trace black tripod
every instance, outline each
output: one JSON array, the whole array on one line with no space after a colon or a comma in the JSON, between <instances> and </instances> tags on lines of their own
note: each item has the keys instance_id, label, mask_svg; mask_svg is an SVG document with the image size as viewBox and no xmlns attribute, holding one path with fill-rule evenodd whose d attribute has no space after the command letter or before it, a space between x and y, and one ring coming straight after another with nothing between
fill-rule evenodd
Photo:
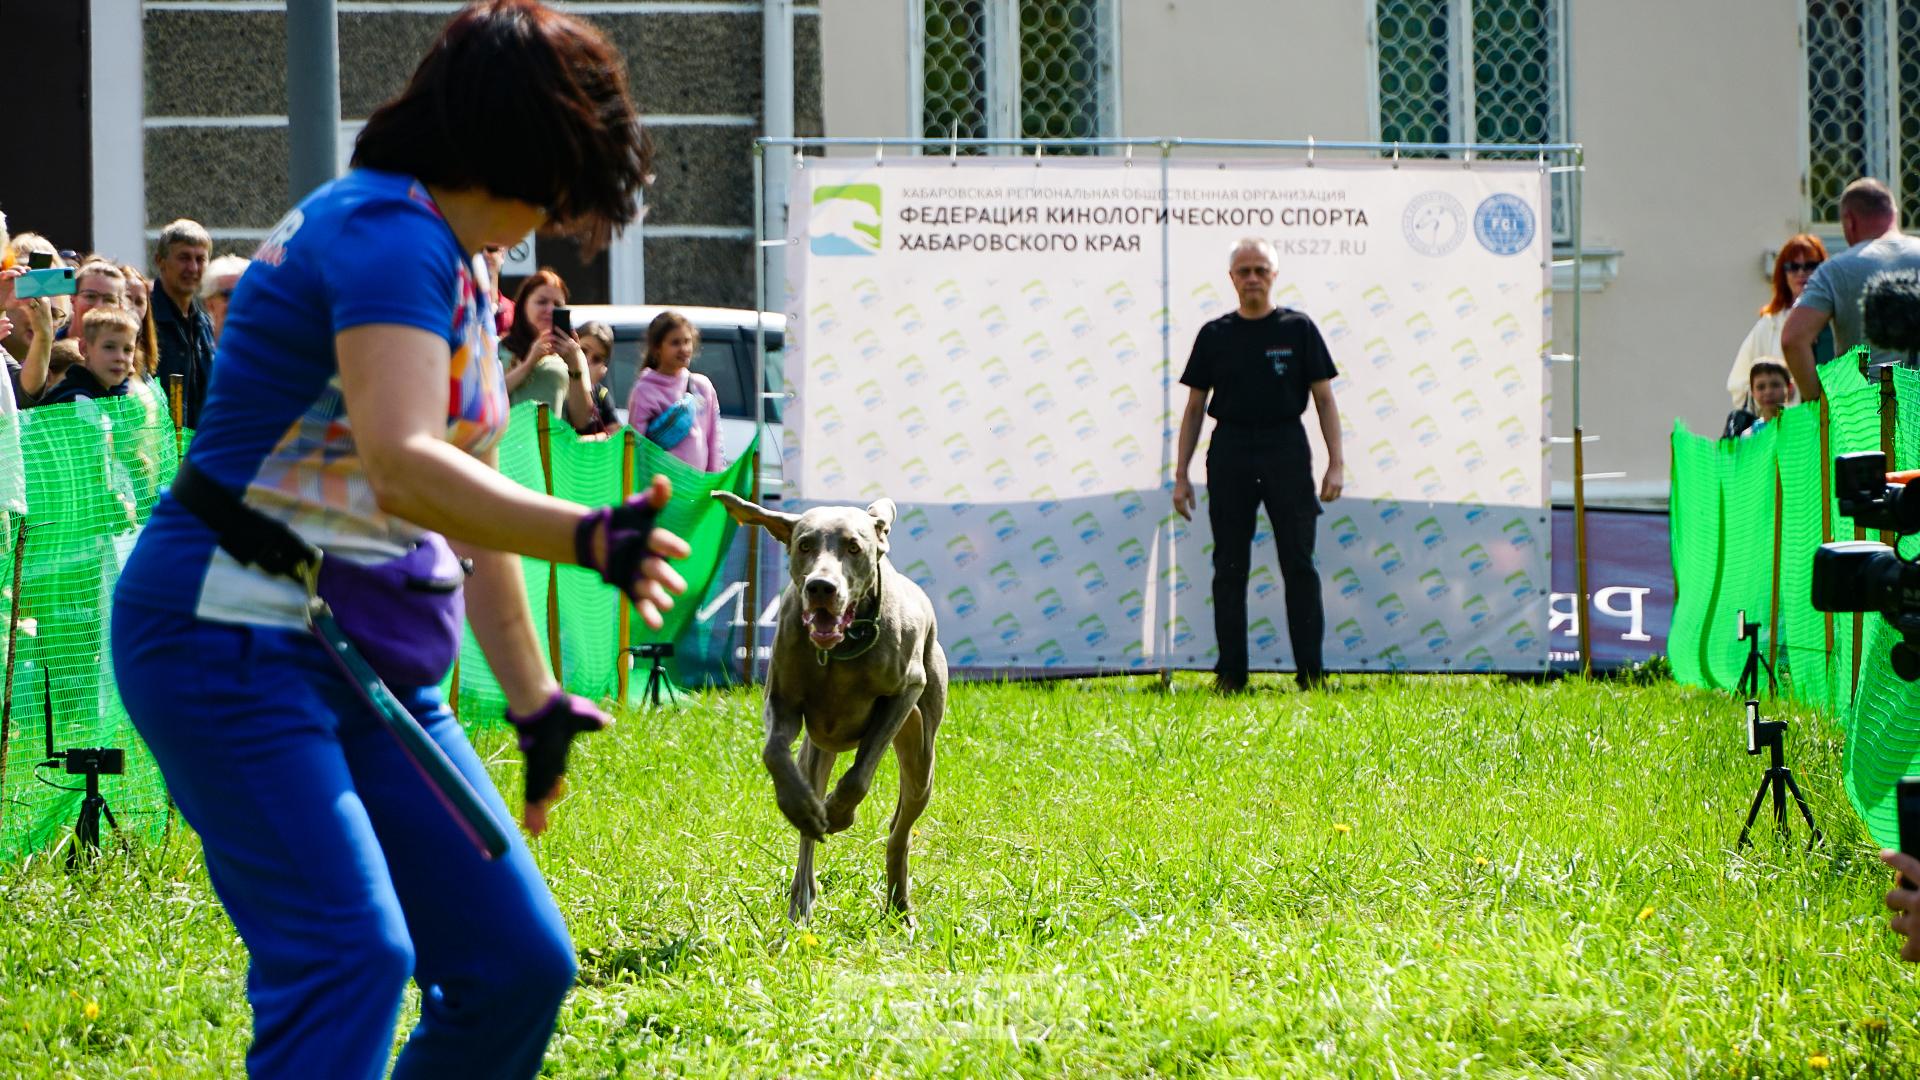
<instances>
[{"instance_id":1,"label":"black tripod","mask_svg":"<svg viewBox=\"0 0 1920 1080\"><path fill-rule=\"evenodd\" d=\"M1770 754L1770 765L1763 777L1738 840L1738 846L1745 846L1764 800L1771 789L1776 826L1784 837L1788 832L1787 794L1791 794L1811 833L1807 846L1809 851L1823 838L1815 823L1808 804L1796 784L1784 759L1784 735L1788 726L1785 721L1764 721L1759 718L1759 702L1750 699L1746 703L1748 726L1748 754L1757 755L1764 749Z\"/></svg>"},{"instance_id":2,"label":"black tripod","mask_svg":"<svg viewBox=\"0 0 1920 1080\"><path fill-rule=\"evenodd\" d=\"M641 696L642 700L650 700L654 707L661 706L663 690L669 702L677 700L677 694L663 662L674 655L673 645L668 642L654 642L629 647L625 652L652 661Z\"/></svg>"},{"instance_id":3,"label":"black tripod","mask_svg":"<svg viewBox=\"0 0 1920 1080\"><path fill-rule=\"evenodd\" d=\"M1739 639L1748 642L1748 654L1737 684L1737 690L1744 698L1755 699L1759 697L1759 676L1763 669L1767 675L1768 694L1777 696L1778 690L1774 667L1762 657L1760 649L1759 624L1748 621L1742 610L1739 614Z\"/></svg>"},{"instance_id":4,"label":"black tripod","mask_svg":"<svg viewBox=\"0 0 1920 1080\"><path fill-rule=\"evenodd\" d=\"M90 858L97 853L100 844L102 817L115 832L120 827L100 789L99 778L103 775L124 774L124 750L117 748L76 748L60 751L54 749L50 672L43 669L45 731L47 759L40 767L64 766L65 773L83 777L85 787L77 789L56 785L64 790L79 790L84 794L74 831L73 841L67 852L67 865L70 870L77 869L83 857Z\"/></svg>"},{"instance_id":5,"label":"black tripod","mask_svg":"<svg viewBox=\"0 0 1920 1080\"><path fill-rule=\"evenodd\" d=\"M67 772L84 776L84 795L75 828L73 842L67 853L67 863L70 870L77 868L83 856L91 857L98 852L101 836L101 819L118 832L118 823L100 790L99 777L104 774L121 774L124 770L123 750L108 748L70 749L64 753Z\"/></svg>"}]
</instances>

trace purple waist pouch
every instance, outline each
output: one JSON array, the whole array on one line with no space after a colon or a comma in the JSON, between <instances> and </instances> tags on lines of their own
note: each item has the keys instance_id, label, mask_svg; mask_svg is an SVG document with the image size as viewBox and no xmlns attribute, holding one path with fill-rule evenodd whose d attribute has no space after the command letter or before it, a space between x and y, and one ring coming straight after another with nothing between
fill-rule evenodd
<instances>
[{"instance_id":1,"label":"purple waist pouch","mask_svg":"<svg viewBox=\"0 0 1920 1080\"><path fill-rule=\"evenodd\" d=\"M438 533L426 533L407 555L367 566L336 557L322 558L316 587L319 597L327 603L340 627L383 681L393 687L416 687L438 684L446 677L459 653L464 612L463 584L468 568Z\"/></svg>"}]
</instances>

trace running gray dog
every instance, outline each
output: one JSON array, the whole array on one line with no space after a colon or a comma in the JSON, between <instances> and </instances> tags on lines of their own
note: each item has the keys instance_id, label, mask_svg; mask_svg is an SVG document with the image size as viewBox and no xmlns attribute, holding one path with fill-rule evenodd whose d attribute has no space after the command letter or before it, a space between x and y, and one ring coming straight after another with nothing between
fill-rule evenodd
<instances>
[{"instance_id":1,"label":"running gray dog","mask_svg":"<svg viewBox=\"0 0 1920 1080\"><path fill-rule=\"evenodd\" d=\"M820 891L812 861L815 843L852 825L888 744L895 748L900 788L886 847L888 905L910 923L908 854L913 825L927 805L932 789L935 735L946 705L947 664L937 639L934 609L921 587L894 569L886 557L896 507L884 498L867 507L815 507L799 515L770 510L723 491L715 492L736 522L763 527L788 549L791 580L782 593L766 687L763 762L772 778L778 807L801 835L798 862L789 893L789 919L798 924L808 919ZM855 760L829 795L827 789L836 755L852 749ZM791 749L795 737L804 735L797 763Z\"/></svg>"}]
</instances>

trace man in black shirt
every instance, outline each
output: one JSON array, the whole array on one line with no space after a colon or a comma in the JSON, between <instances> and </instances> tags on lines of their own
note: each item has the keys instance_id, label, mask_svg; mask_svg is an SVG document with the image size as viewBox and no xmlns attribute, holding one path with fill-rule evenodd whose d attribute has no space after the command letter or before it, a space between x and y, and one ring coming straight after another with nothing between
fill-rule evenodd
<instances>
[{"instance_id":1,"label":"man in black shirt","mask_svg":"<svg viewBox=\"0 0 1920 1080\"><path fill-rule=\"evenodd\" d=\"M196 429L211 373L215 344L211 317L198 299L199 287L210 257L212 241L206 230L193 220L179 219L164 228L155 248L157 279L150 298L159 349L157 370L162 388L170 387L172 376L182 376L184 425Z\"/></svg>"},{"instance_id":2,"label":"man in black shirt","mask_svg":"<svg viewBox=\"0 0 1920 1080\"><path fill-rule=\"evenodd\" d=\"M1308 690L1323 684L1322 643L1325 621L1313 552L1320 502L1331 502L1341 495L1344 475L1340 425L1330 382L1337 373L1321 335L1309 316L1271 304L1275 252L1268 241L1250 238L1237 243L1231 254L1230 272L1240 309L1202 326L1180 381L1191 389L1181 420L1173 495L1174 508L1190 521L1196 502L1188 471L1206 414L1217 421L1207 457L1210 520L1214 538L1213 602L1218 651L1215 688L1230 693L1246 689L1248 668L1246 596L1256 513L1263 502L1272 525L1285 592L1288 628L1300 686ZM1301 418L1311 396L1330 457L1315 500L1309 445Z\"/></svg>"}]
</instances>

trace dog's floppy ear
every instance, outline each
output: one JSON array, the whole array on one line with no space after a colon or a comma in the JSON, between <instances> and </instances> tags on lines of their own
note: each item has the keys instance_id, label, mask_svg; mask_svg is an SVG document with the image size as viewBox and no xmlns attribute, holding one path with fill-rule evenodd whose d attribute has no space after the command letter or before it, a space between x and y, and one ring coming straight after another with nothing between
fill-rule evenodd
<instances>
[{"instance_id":1,"label":"dog's floppy ear","mask_svg":"<svg viewBox=\"0 0 1920 1080\"><path fill-rule=\"evenodd\" d=\"M723 490L714 490L711 495L726 507L728 513L737 522L744 525L759 525L783 545L789 542L799 515L770 510Z\"/></svg>"},{"instance_id":2,"label":"dog's floppy ear","mask_svg":"<svg viewBox=\"0 0 1920 1080\"><path fill-rule=\"evenodd\" d=\"M867 511L873 519L874 530L883 554L889 550L890 546L889 538L891 529L896 517L896 505L890 498L881 498L868 506Z\"/></svg>"}]
</instances>

